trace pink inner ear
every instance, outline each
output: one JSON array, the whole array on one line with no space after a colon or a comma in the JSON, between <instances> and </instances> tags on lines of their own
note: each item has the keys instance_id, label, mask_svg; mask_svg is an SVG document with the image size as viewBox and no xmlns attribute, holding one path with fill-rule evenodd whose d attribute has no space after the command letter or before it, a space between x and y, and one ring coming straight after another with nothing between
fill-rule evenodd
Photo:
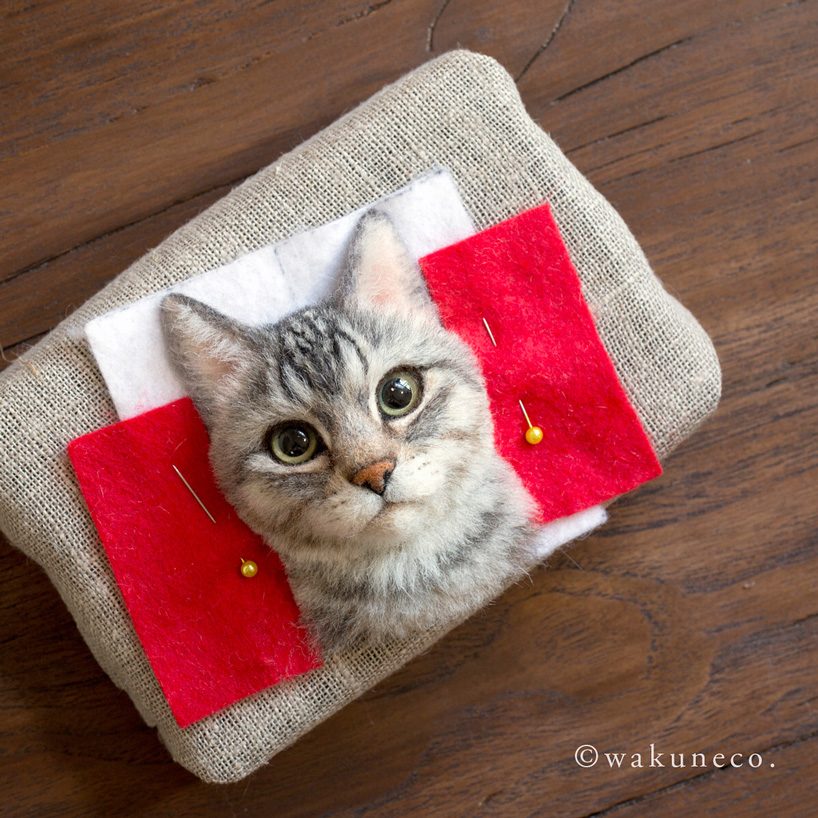
<instances>
[{"instance_id":1,"label":"pink inner ear","mask_svg":"<svg viewBox=\"0 0 818 818\"><path fill-rule=\"evenodd\" d=\"M390 288L390 280L395 277L394 272L389 269L388 265L384 264L379 264L370 268L367 274L367 280L363 295L372 303L384 305L401 300L401 294L399 290Z\"/></svg>"},{"instance_id":2,"label":"pink inner ear","mask_svg":"<svg viewBox=\"0 0 818 818\"><path fill-rule=\"evenodd\" d=\"M457 333L472 346L481 364L491 404L497 449L512 464L539 505L541 522L551 521L609 500L660 474L661 466L598 335L577 275L546 204L421 259L421 266L445 327ZM537 446L525 442L526 423L518 401L522 399L533 424L541 427L545 436ZM482 322L486 318L497 342L495 348Z\"/></svg>"},{"instance_id":3,"label":"pink inner ear","mask_svg":"<svg viewBox=\"0 0 818 818\"><path fill-rule=\"evenodd\" d=\"M206 354L212 350L204 350L194 351L193 355L199 355L196 364L200 376L210 382L217 382L232 372L235 365L231 361L224 359L210 356Z\"/></svg>"},{"instance_id":4,"label":"pink inner ear","mask_svg":"<svg viewBox=\"0 0 818 818\"><path fill-rule=\"evenodd\" d=\"M374 282L368 287L359 291L359 296L364 302L374 306L390 308L399 310L403 312L408 312L412 310L413 306L411 299L402 291L397 289L390 289L383 279L376 283Z\"/></svg>"},{"instance_id":5,"label":"pink inner ear","mask_svg":"<svg viewBox=\"0 0 818 818\"><path fill-rule=\"evenodd\" d=\"M362 300L379 306L392 306L402 309L412 308L412 294L416 288L420 272L403 245L399 236L390 222L383 220L364 222L361 228L363 232L358 239L360 247L357 269L355 270L357 295Z\"/></svg>"}]
</instances>

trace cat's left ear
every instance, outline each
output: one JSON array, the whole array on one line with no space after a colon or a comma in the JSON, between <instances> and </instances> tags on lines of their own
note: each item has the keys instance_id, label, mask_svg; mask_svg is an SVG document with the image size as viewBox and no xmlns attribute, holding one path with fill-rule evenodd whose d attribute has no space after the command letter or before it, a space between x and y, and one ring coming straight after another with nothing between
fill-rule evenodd
<instances>
[{"instance_id":1,"label":"cat's left ear","mask_svg":"<svg viewBox=\"0 0 818 818\"><path fill-rule=\"evenodd\" d=\"M254 353L250 328L222 314L203 303L182 294L169 294L162 300L160 311L162 329L170 359L184 383L186 389L207 426L220 403L233 400L238 376L251 363Z\"/></svg>"},{"instance_id":2,"label":"cat's left ear","mask_svg":"<svg viewBox=\"0 0 818 818\"><path fill-rule=\"evenodd\" d=\"M352 239L342 276L339 292L340 298L345 301L351 299L368 306L385 307L408 313L423 313L438 318L437 310L429 294L421 271L402 241L389 217L383 211L371 210L360 219Z\"/></svg>"}]
</instances>

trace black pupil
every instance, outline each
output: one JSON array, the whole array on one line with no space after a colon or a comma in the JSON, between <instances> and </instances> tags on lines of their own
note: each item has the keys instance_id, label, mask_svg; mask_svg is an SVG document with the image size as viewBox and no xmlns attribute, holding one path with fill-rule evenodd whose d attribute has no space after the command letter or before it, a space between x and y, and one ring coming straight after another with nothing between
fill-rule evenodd
<instances>
[{"instance_id":1,"label":"black pupil","mask_svg":"<svg viewBox=\"0 0 818 818\"><path fill-rule=\"evenodd\" d=\"M382 398L385 405L391 409L398 410L405 408L411 403L412 397L412 389L409 383L403 378L397 377L387 382L382 389Z\"/></svg>"},{"instance_id":2,"label":"black pupil","mask_svg":"<svg viewBox=\"0 0 818 818\"><path fill-rule=\"evenodd\" d=\"M307 431L303 427L291 426L282 430L279 435L279 445L283 453L290 457L296 458L303 455L308 451L310 444L310 437Z\"/></svg>"}]
</instances>

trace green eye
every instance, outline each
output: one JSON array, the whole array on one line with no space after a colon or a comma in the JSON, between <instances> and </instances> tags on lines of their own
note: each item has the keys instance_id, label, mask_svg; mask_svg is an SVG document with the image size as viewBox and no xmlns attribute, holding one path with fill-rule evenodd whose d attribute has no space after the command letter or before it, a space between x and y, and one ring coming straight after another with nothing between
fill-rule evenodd
<instances>
[{"instance_id":1,"label":"green eye","mask_svg":"<svg viewBox=\"0 0 818 818\"><path fill-rule=\"evenodd\" d=\"M406 415L415 409L420 401L422 391L419 376L408 371L402 370L387 375L380 383L377 390L377 397L380 410L388 417L395 418Z\"/></svg>"},{"instance_id":2,"label":"green eye","mask_svg":"<svg viewBox=\"0 0 818 818\"><path fill-rule=\"evenodd\" d=\"M270 438L269 447L273 456L282 463L289 465L296 465L304 463L311 459L318 453L320 441L318 434L310 425L302 422L288 422L273 429Z\"/></svg>"}]
</instances>

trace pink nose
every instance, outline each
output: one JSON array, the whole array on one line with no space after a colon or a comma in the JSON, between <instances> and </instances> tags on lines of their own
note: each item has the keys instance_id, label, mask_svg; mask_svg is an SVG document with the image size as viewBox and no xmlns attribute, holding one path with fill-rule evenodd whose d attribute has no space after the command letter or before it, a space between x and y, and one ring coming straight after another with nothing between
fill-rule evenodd
<instances>
[{"instance_id":1,"label":"pink nose","mask_svg":"<svg viewBox=\"0 0 818 818\"><path fill-rule=\"evenodd\" d=\"M396 465L394 460L390 459L385 459L370 464L360 469L352 476L351 481L354 485L366 488L381 496L385 491L386 485Z\"/></svg>"}]
</instances>

